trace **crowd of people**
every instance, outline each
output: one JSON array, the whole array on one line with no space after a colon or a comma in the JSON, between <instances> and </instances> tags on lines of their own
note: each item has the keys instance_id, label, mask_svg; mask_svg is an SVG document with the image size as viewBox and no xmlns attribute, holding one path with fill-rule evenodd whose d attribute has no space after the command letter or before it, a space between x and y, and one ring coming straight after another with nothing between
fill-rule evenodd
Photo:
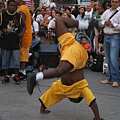
<instances>
[{"instance_id":1,"label":"crowd of people","mask_svg":"<svg viewBox=\"0 0 120 120\"><path fill-rule=\"evenodd\" d=\"M17 48L18 51L20 47L20 57L21 58L16 57L21 60L20 61L20 66L18 63L17 68L18 69L14 71L14 77L19 80L19 77L23 79L26 78L26 73L25 68L27 63L29 59L28 55L21 56L23 55L24 48L26 49L24 53L29 53L29 47L31 46L32 42L40 41L42 45L43 44L58 44L59 52L61 51L60 48L60 44L57 39L56 32L56 19L59 17L70 18L72 19L81 21L81 24L86 22L86 26L84 26L84 28L76 29L78 28L69 28L69 31L73 33L75 37L75 35L79 32L86 34L82 37L84 38L89 37L89 40L87 39L86 43L90 45L90 49L91 50L87 50L89 54L89 59L91 54L92 49L92 53L96 53L97 55L102 54L104 58L105 58L103 62L107 61L106 62L109 70L112 63L108 61L108 57L110 61L111 56L108 56L109 53L108 53L104 52L104 50L110 52L110 49L105 50L106 48L103 44L98 42L99 37L99 33L104 30L104 34L110 34L105 32L106 31L106 27L108 24L112 24L112 28L109 28L115 30L112 23L107 23L107 25L102 28L97 25L94 24L97 19L98 21L102 18L105 22L110 17L111 13L109 12L108 18L104 18L107 16L103 15L108 11L113 9L113 12L116 8L119 11L119 7L117 3L118 2L110 2L108 1L103 4L98 3L100 2L95 2L95 0L91 0L91 3L83 6L77 6L79 5L73 6L67 6L69 7L61 6L63 7L57 6L57 4L52 0L47 0L41 4L41 6L36 9L34 9L33 5L33 1L30 2L30 4L28 0L27 2L20 0L19 4L16 0L16 8L11 12L21 14L22 18L19 18L22 20L20 24L20 30L28 28L27 29L29 30L23 30L20 40L15 43L16 44L18 45L12 45L14 46L20 45L21 46ZM5 24L9 24L7 23L3 23L5 22L3 16L7 17L3 13L7 12L8 13L9 7L8 3L10 2L1 1L0 4L1 18L1 29L3 29L2 27ZM3 64L9 64L7 63L1 62L1 70L4 70L5 77L5 81L9 82L9 78L8 71L9 73L9 68L13 67L15 65L8 65L5 69ZM7 47L5 42L1 42L1 48L2 60L0 61L6 61L3 58L3 53L6 54L2 51L3 49L7 50L11 50L16 49L9 45L9 48L8 45ZM119 63L118 58L115 60L111 60L116 62L114 63L117 67L117 75L119 72ZM116 31L111 30L112 32L112 37L114 33L119 33L119 28L116 28ZM115 81L113 85L114 86L119 86L119 82ZM105 74L110 77L110 72L108 69ZM82 42L82 46L85 47L85 42L83 46L82 39L81 37L80 45ZM27 7L25 8L20 6L21 2L22 4L23 5ZM114 25L118 25L119 21L117 21ZM8 28L3 28L5 29L1 30L3 35L3 31ZM93 56L93 60L95 58L95 54L91 56ZM116 16L119 12L113 17L110 21ZM12 26L8 25L4 27L10 27ZM112 72L116 73L113 68ZM101 81L101 83L107 83L105 82ZM32 28L31 30L30 26L31 24ZM9 38L4 37L3 38L7 39ZM23 57L27 57L24 60ZM19 11L20 7L21 9L19 13ZM108 55L106 57L105 53ZM119 50L116 51L119 53ZM22 10L24 11L22 14ZM10 19L11 22L11 18L7 18ZM89 24L89 28L88 26L88 22ZM86 31L86 27L88 28ZM3 83L5 83L4 81L3 79ZM108 27L107 30L109 30ZM26 22L23 21L28 21ZM25 33L25 37L24 36Z\"/></svg>"},{"instance_id":2,"label":"crowd of people","mask_svg":"<svg viewBox=\"0 0 120 120\"><path fill-rule=\"evenodd\" d=\"M120 37L120 14L119 10L120 0L113 0L104 4L100 4L99 2L95 2L95 0L91 0L91 3L83 6L72 6L64 7L66 6L58 7L57 4L52 0L45 0L41 5L41 6L34 10L33 1L16 0L8 0L7 2L3 1L0 1L0 37L1 59L1 68L4 72L4 77L2 81L3 84L10 82L9 75L9 69L13 68L12 69L13 75L13 80L19 85L21 80L27 77L27 89L30 96L33 92L34 88L38 82L45 78L61 77L60 79L53 83L50 89L43 94L39 99L41 103L40 112L43 113L49 113L50 111L45 109L51 106L65 98L67 98L72 102L78 103L84 98L86 99L86 103L92 110L95 116L94 120L104 120L100 117L98 108L95 97L92 92L89 88L86 80L83 73L83 69L85 66L87 61L92 58L90 56L92 55L94 60L95 55L99 55L100 54L104 57L108 67L107 79L99 81L103 84L112 84L113 87L118 87L120 83L119 68ZM59 48L60 56L60 62L56 68L49 68L46 70L41 69L41 71L37 73L31 73L26 74L26 63L29 62L29 53L30 47L34 41L39 41L43 44L58 44ZM103 30L104 36L103 43L99 43L99 33ZM84 33L81 37L81 41L77 42L76 34L80 32Z\"/></svg>"},{"instance_id":3,"label":"crowd of people","mask_svg":"<svg viewBox=\"0 0 120 120\"><path fill-rule=\"evenodd\" d=\"M96 54L97 55L102 54L104 58L105 58L103 62L107 61L106 62L108 69L110 69L111 64L112 64L118 67L117 68L117 74L119 74L119 62L117 57L116 60L110 60L114 57L108 56L109 54L113 56L110 52L111 49L108 49L108 43L107 46L107 51L105 45L107 44L100 43L98 42L99 36L100 31L104 31L105 36L109 34L113 34L108 36L110 36L110 37L119 33L119 20L118 19L117 23L112 22L119 12L119 6L116 1L110 2L108 1L103 4L98 3L100 2L95 2L95 0L91 0L91 3L83 6L77 6L79 5L66 7L64 6L60 7L52 0L47 0L41 4L41 6L36 9L34 9L32 0L30 4L29 1L25 2L24 0L19 0L19 2L16 1L16 8L13 10L10 10L10 12L12 11L12 14L16 13L16 12L22 16L20 21L18 21L18 22L20 26L16 26L19 28L14 27L15 31L17 28L17 33L19 36L16 43L8 46L7 42L8 41L4 42L1 40L1 49L2 59L4 59L0 61L6 61L3 50L9 50L11 54L11 50L18 50L20 53L16 55L20 54L20 58L16 57L21 60L20 61L20 66L17 62L17 65L14 71L14 76L19 82L20 77L22 79L26 78L26 69L25 71L26 64L29 60L29 56L28 55L31 44L36 41L40 41L42 45L43 44L58 44L59 52L61 51L60 48L61 45L58 42L56 34L56 19L59 17L70 18L72 19L81 21L81 25L82 24L86 23L86 26L79 28L81 29L75 28L69 28L69 31L74 34L75 37L78 32L80 32L84 33L83 38L89 37L89 41L87 38L86 40L86 44L90 45L88 50L87 51L89 55L89 60L91 55L95 58L95 52ZM4 33L7 31L7 34L13 30L14 29L9 27L13 27L12 23L8 23L11 25L8 25L4 26L4 24L9 24L4 20L7 16L3 14L9 14L9 7L8 3L10 2L1 1L0 4L1 18L1 39L6 39L10 38L9 35L3 36L2 35ZM9 60L9 62L7 63L1 62L1 69L4 71L5 77L2 83L9 82L9 68L14 68L14 64L13 66L11 61L13 61L14 60ZM118 9L118 12L110 19L108 23L103 26L103 28L98 26L98 24L96 25L95 21L99 21L101 18L104 21L109 18L112 12L108 12L109 14L107 19L105 13L110 10L114 11L114 10ZM106 74L109 78L107 79L109 80L112 73L110 74L111 69L107 70ZM110 29L111 33L106 32L106 28L108 32L109 28L105 27L109 24L111 28ZM119 86L119 80L117 83L116 79L113 85L114 86ZM86 46L84 42L84 46L82 42L82 37L80 43L83 47L87 47ZM109 83L109 81L101 81L101 83ZM116 73L116 71L113 66L112 71ZM7 59L13 59L11 55L9 55L11 57ZM23 28L23 32L18 34L18 32L22 31ZM9 21L11 21L11 18L9 18L10 16L8 17ZM9 66L5 67L4 66L4 65L8 65ZM114 25L118 27L114 28ZM13 46L19 46L15 48ZM94 52L94 55L90 54ZM118 56L119 58L119 54L113 58ZM5 30L7 29L12 29L10 30ZM119 53L119 50L116 51ZM116 62L113 64L113 61ZM87 26L88 28L86 31ZM19 11L20 8L20 13ZM14 18L13 21L14 23ZM32 30L31 28L32 25ZM103 51L105 50L106 52ZM105 53L108 52L110 53ZM22 54L25 53L27 54ZM89 27L88 26L89 23Z\"/></svg>"},{"instance_id":4,"label":"crowd of people","mask_svg":"<svg viewBox=\"0 0 120 120\"><path fill-rule=\"evenodd\" d=\"M97 55L102 54L102 55L105 59L103 60L103 64L104 62L106 63L108 67L106 72L106 76L108 76L107 80L102 80L101 83L112 83L113 88L114 87L118 87L119 85L120 80L119 79L119 51L120 47L116 48L112 47L115 45L115 39L117 36L119 39L119 32L120 34L119 27L119 22L120 22L117 16L119 16L119 1L114 1L114 0L110 2L108 1L102 4L98 3L100 2L95 2L95 0L91 0L91 3L87 5L83 6L78 6L60 7L54 6L50 7L50 5L43 4L42 7L37 8L33 17L38 23L40 27L40 30L47 31L40 34L42 41L42 36L46 35L50 41L52 40L52 43L57 43L56 34L55 23L57 18L60 17L70 18L72 19L81 21L81 24L87 23L85 24L87 25L82 28L82 27L79 29L73 28L69 28L69 31L73 33L75 35L74 36L79 32L85 33L85 36L83 36L84 39L86 35L91 39L87 41L87 45L88 43L91 45L90 50L86 50L89 52L87 53L92 53L93 59L95 58L95 52L96 54ZM104 32L104 43L99 43L99 35L102 30ZM112 39L113 41L113 43L111 43L105 39ZM49 4L52 4L50 3L55 1L50 1ZM100 22L96 24L96 21L98 21ZM84 45L82 44L84 48L85 44L84 42ZM88 26L88 22L89 24L89 28ZM87 26L88 27L88 28L86 31ZM48 31L49 32L49 36L48 35ZM119 41L118 42L116 42L117 45ZM39 14L40 15L35 15L37 14ZM102 22L99 21L103 20L102 21ZM53 31L54 33L54 34L52 33ZM114 37L116 37L115 38L111 38ZM115 51L112 50L116 49L115 50ZM92 52L89 51L93 50L92 51ZM47 12L42 12L45 11ZM114 19L116 18L117 20ZM60 47L60 42L59 45ZM117 9L117 13L116 11ZM114 13L115 11L115 15ZM113 17L112 15L113 13ZM42 25L42 29L41 27Z\"/></svg>"}]
</instances>

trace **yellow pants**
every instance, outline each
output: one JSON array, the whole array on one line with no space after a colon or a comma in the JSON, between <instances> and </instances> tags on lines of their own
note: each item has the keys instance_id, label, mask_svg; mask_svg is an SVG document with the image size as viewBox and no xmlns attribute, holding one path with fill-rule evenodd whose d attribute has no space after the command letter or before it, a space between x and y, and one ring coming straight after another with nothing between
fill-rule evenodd
<instances>
[{"instance_id":1,"label":"yellow pants","mask_svg":"<svg viewBox=\"0 0 120 120\"><path fill-rule=\"evenodd\" d=\"M20 62L28 62L29 58L29 51L30 47L24 48L21 47L20 50Z\"/></svg>"},{"instance_id":2,"label":"yellow pants","mask_svg":"<svg viewBox=\"0 0 120 120\"><path fill-rule=\"evenodd\" d=\"M51 88L48 90L39 98L44 107L47 108L51 106L65 98L77 98L82 97L86 99L86 104L89 106L91 103L95 98L95 97L92 92L88 87L88 84L86 80L84 79L82 80L77 82L70 86L64 85L61 83L61 80L57 80L56 82L53 82Z\"/></svg>"}]
</instances>

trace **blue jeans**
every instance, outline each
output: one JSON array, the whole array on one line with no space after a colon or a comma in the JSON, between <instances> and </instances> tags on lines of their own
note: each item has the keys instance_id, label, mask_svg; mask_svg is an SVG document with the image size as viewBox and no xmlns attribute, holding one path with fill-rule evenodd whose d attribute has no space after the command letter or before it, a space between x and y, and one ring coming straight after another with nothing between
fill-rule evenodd
<instances>
[{"instance_id":1,"label":"blue jeans","mask_svg":"<svg viewBox=\"0 0 120 120\"><path fill-rule=\"evenodd\" d=\"M6 50L2 50L4 49L1 50L2 54L2 69L16 68L20 68L20 50L12 50L14 51Z\"/></svg>"},{"instance_id":2,"label":"blue jeans","mask_svg":"<svg viewBox=\"0 0 120 120\"><path fill-rule=\"evenodd\" d=\"M0 72L2 69L2 54L0 50Z\"/></svg>"},{"instance_id":3,"label":"blue jeans","mask_svg":"<svg viewBox=\"0 0 120 120\"><path fill-rule=\"evenodd\" d=\"M32 47L33 49L36 45L40 44L41 40L40 38L34 38L32 41L31 49Z\"/></svg>"},{"instance_id":4,"label":"blue jeans","mask_svg":"<svg viewBox=\"0 0 120 120\"><path fill-rule=\"evenodd\" d=\"M104 46L105 54L105 58L108 64L109 70L109 75L107 79L108 80L114 82L118 82L120 83L119 68L119 61L118 61L120 49L120 35L116 34L112 35L105 35L104 40Z\"/></svg>"}]
</instances>

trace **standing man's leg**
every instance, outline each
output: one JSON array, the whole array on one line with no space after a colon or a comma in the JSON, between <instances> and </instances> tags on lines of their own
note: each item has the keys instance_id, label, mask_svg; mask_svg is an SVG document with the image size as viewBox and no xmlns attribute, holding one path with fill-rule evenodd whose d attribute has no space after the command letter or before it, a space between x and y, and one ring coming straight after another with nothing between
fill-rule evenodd
<instances>
[{"instance_id":1,"label":"standing man's leg","mask_svg":"<svg viewBox=\"0 0 120 120\"><path fill-rule=\"evenodd\" d=\"M116 87L118 87L120 82L119 71L119 64L118 59L119 55L120 43L119 39L120 35L114 35L110 36L105 36L104 41L104 43L105 57L108 64L109 70L109 72L107 80L103 80L100 82L104 84L108 83L112 83L113 81L113 85L111 86Z\"/></svg>"},{"instance_id":2,"label":"standing man's leg","mask_svg":"<svg viewBox=\"0 0 120 120\"><path fill-rule=\"evenodd\" d=\"M27 48L20 48L20 71L19 75L21 80L25 79L26 77L26 70L25 70L27 62L28 62L29 56L29 47Z\"/></svg>"},{"instance_id":3,"label":"standing man's leg","mask_svg":"<svg viewBox=\"0 0 120 120\"><path fill-rule=\"evenodd\" d=\"M119 69L119 56L120 42L120 35L113 35L115 36L111 36L110 43L111 41L110 46L110 70L113 83L112 86L115 87L119 86L120 82Z\"/></svg>"},{"instance_id":4,"label":"standing man's leg","mask_svg":"<svg viewBox=\"0 0 120 120\"><path fill-rule=\"evenodd\" d=\"M18 74L19 72L20 64L19 60L20 62L20 50L13 50L12 52L10 64L10 68L13 68L14 76L13 75L13 80L18 84L20 84L20 79Z\"/></svg>"},{"instance_id":5,"label":"standing man's leg","mask_svg":"<svg viewBox=\"0 0 120 120\"><path fill-rule=\"evenodd\" d=\"M4 72L4 77L2 81L2 84L8 83L10 81L9 78L9 73L10 63L11 55L11 51L7 50L1 49L2 57L2 68Z\"/></svg>"}]
</instances>

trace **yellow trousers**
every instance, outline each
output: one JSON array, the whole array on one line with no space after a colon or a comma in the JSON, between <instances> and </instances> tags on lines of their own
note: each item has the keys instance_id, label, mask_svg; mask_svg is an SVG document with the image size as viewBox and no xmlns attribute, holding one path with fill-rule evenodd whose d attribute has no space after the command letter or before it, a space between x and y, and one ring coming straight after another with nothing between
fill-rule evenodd
<instances>
[{"instance_id":1,"label":"yellow trousers","mask_svg":"<svg viewBox=\"0 0 120 120\"><path fill-rule=\"evenodd\" d=\"M39 98L42 103L43 104L45 108L47 108L51 106L65 98L77 98L82 97L86 99L86 104L89 106L91 103L95 98L95 97L92 92L88 87L88 84L86 80L84 79L82 80L77 82L70 86L64 85L61 83L61 80L57 80L56 82L53 82L51 88L48 90Z\"/></svg>"}]
</instances>

